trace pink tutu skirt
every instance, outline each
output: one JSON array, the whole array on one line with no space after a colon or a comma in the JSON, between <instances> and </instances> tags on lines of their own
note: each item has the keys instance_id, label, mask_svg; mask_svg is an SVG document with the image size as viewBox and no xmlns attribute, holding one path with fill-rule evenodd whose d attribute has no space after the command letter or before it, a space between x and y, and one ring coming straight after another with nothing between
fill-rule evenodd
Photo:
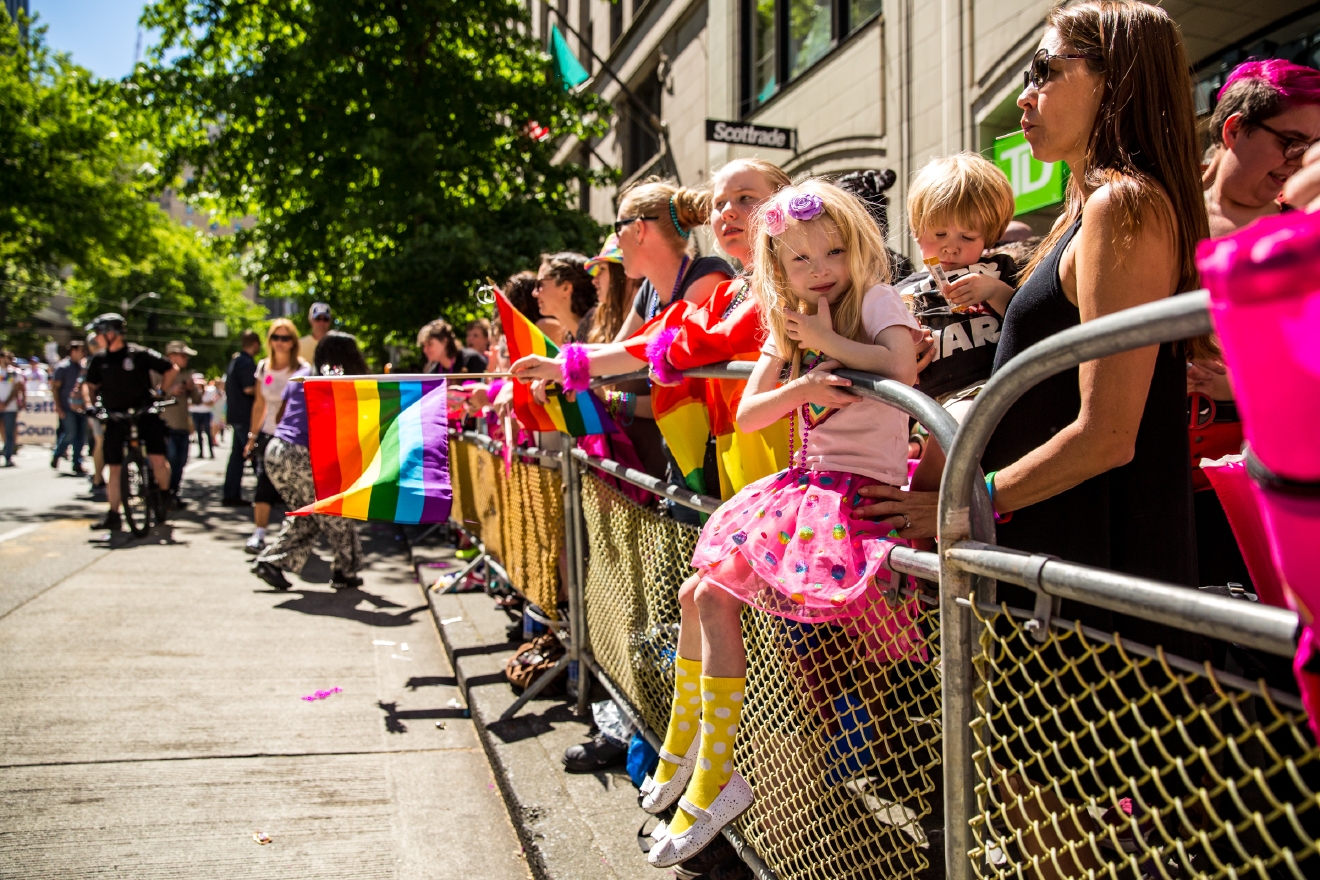
<instances>
[{"instance_id":1,"label":"pink tutu skirt","mask_svg":"<svg viewBox=\"0 0 1320 880\"><path fill-rule=\"evenodd\" d=\"M893 660L924 652L920 633L914 625L918 610L914 600L891 608L881 595L897 576L884 566L891 548L907 544L893 535L886 524L855 517L853 510L865 501L858 490L878 480L838 471L809 471L793 468L749 484L711 516L698 539L692 563L702 577L752 606L778 616L806 623L840 622L866 640L871 658Z\"/></svg>"}]
</instances>

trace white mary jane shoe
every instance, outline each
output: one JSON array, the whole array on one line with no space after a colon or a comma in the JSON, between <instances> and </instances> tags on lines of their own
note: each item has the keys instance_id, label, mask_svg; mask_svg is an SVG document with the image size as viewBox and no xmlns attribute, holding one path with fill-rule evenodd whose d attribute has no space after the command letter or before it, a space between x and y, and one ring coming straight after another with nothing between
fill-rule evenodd
<instances>
[{"instance_id":1,"label":"white mary jane shoe","mask_svg":"<svg viewBox=\"0 0 1320 880\"><path fill-rule=\"evenodd\" d=\"M678 766L674 776L666 783L657 783L652 775L648 775L640 787L641 796L640 803L642 809L651 814L659 814L674 804L681 796L685 790L694 770L699 750L701 738L699 733L694 738L684 757L677 756L662 748L659 751L659 758Z\"/></svg>"},{"instance_id":2,"label":"white mary jane shoe","mask_svg":"<svg viewBox=\"0 0 1320 880\"><path fill-rule=\"evenodd\" d=\"M655 844L648 853L648 861L652 866L661 868L670 867L694 857L713 841L723 828L747 810L753 804L753 793L750 786L740 774L734 772L730 780L708 809L703 810L683 798L678 801L678 807L696 818L695 823L680 835L669 834Z\"/></svg>"}]
</instances>

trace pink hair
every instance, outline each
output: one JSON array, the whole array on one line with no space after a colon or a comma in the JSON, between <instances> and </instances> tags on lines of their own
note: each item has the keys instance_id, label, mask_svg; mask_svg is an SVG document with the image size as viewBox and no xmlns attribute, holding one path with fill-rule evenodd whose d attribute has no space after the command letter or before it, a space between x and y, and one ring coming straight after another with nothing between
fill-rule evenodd
<instances>
[{"instance_id":1,"label":"pink hair","mask_svg":"<svg viewBox=\"0 0 1320 880\"><path fill-rule=\"evenodd\" d=\"M1217 101L1222 100L1228 89L1241 79L1257 79L1265 81L1288 103L1320 104L1320 71L1282 59L1269 60L1244 62L1232 70L1216 97Z\"/></svg>"}]
</instances>

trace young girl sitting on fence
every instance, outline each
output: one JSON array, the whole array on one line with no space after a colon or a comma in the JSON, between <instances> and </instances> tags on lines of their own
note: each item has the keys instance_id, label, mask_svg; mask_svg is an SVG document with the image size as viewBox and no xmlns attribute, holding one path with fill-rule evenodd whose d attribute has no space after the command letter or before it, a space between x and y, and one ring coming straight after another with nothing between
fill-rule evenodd
<instances>
[{"instance_id":1,"label":"young girl sitting on fence","mask_svg":"<svg viewBox=\"0 0 1320 880\"><path fill-rule=\"evenodd\" d=\"M837 621L863 635L873 657L895 659L918 652L920 637L904 607L892 611L880 597L892 574L883 566L893 545L887 526L854 517L860 487L877 483L901 487L906 480L907 416L895 408L851 395L834 369L850 368L913 383L916 379L918 326L889 281L889 266L884 240L859 200L830 184L815 180L784 189L762 205L757 229L752 289L768 335L737 412L741 430L756 430L788 415L796 448L789 469L749 484L711 517L702 532L692 561L699 577L694 589L684 584L674 700L658 769L643 785L643 808L657 814L677 802L679 808L648 854L651 864L665 868L692 857L753 802L750 786L733 768L733 751L744 699L747 660L739 619L743 603L788 619L811 623Z\"/></svg>"}]
</instances>

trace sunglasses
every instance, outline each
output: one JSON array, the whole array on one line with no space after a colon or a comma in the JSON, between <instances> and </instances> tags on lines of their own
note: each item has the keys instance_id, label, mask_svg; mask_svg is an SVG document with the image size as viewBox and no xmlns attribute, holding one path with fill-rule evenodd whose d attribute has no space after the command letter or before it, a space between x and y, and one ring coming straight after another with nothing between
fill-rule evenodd
<instances>
[{"instance_id":1,"label":"sunglasses","mask_svg":"<svg viewBox=\"0 0 1320 880\"><path fill-rule=\"evenodd\" d=\"M316 315L311 318L312 321L323 321L327 322L331 321L331 317L328 315Z\"/></svg>"},{"instance_id":2,"label":"sunglasses","mask_svg":"<svg viewBox=\"0 0 1320 880\"><path fill-rule=\"evenodd\" d=\"M1286 160L1293 160L1300 158L1316 141L1311 141L1282 133L1276 130L1262 122L1257 122L1253 124L1276 137L1280 142L1283 155Z\"/></svg>"},{"instance_id":3,"label":"sunglasses","mask_svg":"<svg viewBox=\"0 0 1320 880\"><path fill-rule=\"evenodd\" d=\"M616 235L621 234L628 225L640 220L655 220L659 218L652 216L637 216L633 217L614 221L613 226Z\"/></svg>"},{"instance_id":4,"label":"sunglasses","mask_svg":"<svg viewBox=\"0 0 1320 880\"><path fill-rule=\"evenodd\" d=\"M287 335L273 335L268 338L273 342L280 342L291 343L297 341L296 337Z\"/></svg>"},{"instance_id":5,"label":"sunglasses","mask_svg":"<svg viewBox=\"0 0 1320 880\"><path fill-rule=\"evenodd\" d=\"M1044 86L1051 76L1050 62L1055 59L1066 60L1102 60L1102 56L1094 53L1068 54L1052 54L1043 48L1037 51L1031 60L1028 70L1023 71L1023 89L1033 86L1038 89Z\"/></svg>"}]
</instances>

